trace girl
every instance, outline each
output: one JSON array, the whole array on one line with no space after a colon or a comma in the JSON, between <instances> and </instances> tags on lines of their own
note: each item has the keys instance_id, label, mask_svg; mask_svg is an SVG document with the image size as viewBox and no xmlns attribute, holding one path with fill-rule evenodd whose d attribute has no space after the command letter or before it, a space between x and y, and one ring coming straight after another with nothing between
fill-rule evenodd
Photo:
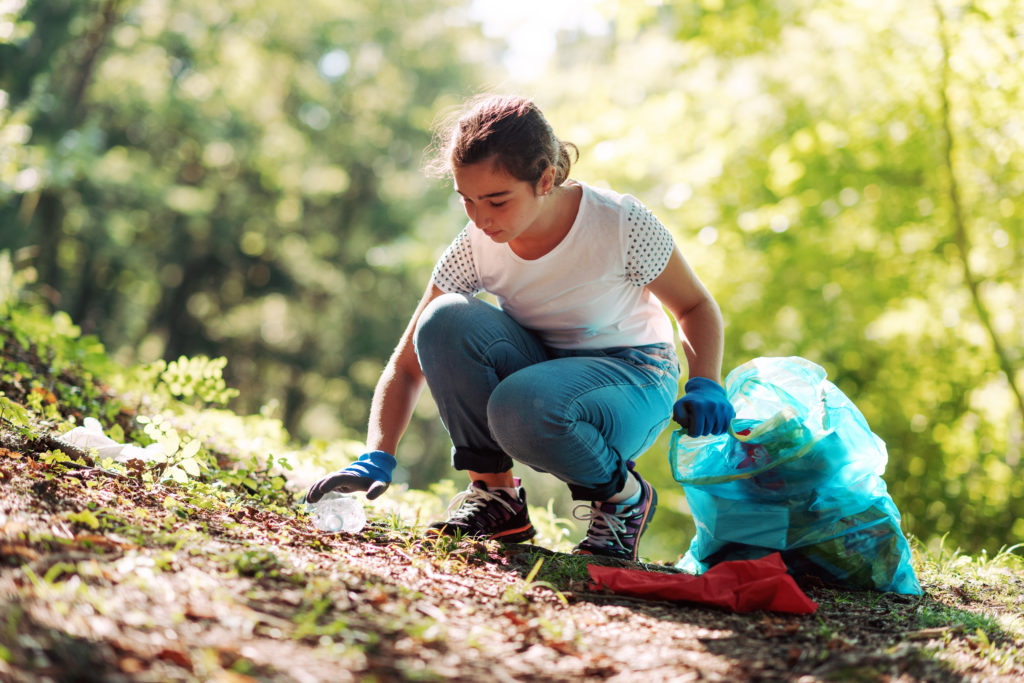
<instances>
[{"instance_id":1,"label":"girl","mask_svg":"<svg viewBox=\"0 0 1024 683\"><path fill-rule=\"evenodd\" d=\"M387 489L396 460L393 456L424 383L429 387L453 443L452 466L469 474L470 486L453 500L449 519L431 526L438 531L518 542L533 537L524 491L511 471L515 461L566 481L574 499L588 502L577 507L573 515L590 522L587 534L575 552L636 560L638 543L656 508L656 492L632 467L673 417L694 436L725 432L734 413L719 382L724 330L718 306L679 252L666 228L637 199L568 179L574 146L559 140L535 103L520 97L486 96L472 100L454 124L441 131L442 168L452 179L470 221L436 264L430 283L376 386L368 429L367 452L349 467L324 477L310 488L306 500L316 503L326 491L365 491L371 500ZM675 403L680 371L668 308L678 322L689 369L684 396ZM473 296L481 291L495 295L497 307Z\"/></svg>"}]
</instances>

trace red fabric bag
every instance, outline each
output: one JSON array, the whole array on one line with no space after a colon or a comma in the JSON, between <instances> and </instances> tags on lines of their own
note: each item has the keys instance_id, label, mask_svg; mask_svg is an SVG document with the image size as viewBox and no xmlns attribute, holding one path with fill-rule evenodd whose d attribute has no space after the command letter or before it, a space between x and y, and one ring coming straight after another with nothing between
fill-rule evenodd
<instances>
[{"instance_id":1,"label":"red fabric bag","mask_svg":"<svg viewBox=\"0 0 1024 683\"><path fill-rule=\"evenodd\" d=\"M762 610L800 614L814 613L818 606L800 588L788 573L779 553L774 553L759 559L721 562L699 576L607 567L592 564L588 566L592 590L604 588L620 594L641 598L700 603L717 606L738 613Z\"/></svg>"}]
</instances>

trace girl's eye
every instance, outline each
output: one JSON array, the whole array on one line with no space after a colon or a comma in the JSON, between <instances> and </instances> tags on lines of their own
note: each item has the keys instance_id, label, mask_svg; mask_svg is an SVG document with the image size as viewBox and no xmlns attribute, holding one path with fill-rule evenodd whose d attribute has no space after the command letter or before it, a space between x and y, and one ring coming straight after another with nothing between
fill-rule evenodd
<instances>
[{"instance_id":1,"label":"girl's eye","mask_svg":"<svg viewBox=\"0 0 1024 683\"><path fill-rule=\"evenodd\" d=\"M506 201L496 202L490 202L491 206L494 207L499 207L504 205L507 203L507 199Z\"/></svg>"}]
</instances>

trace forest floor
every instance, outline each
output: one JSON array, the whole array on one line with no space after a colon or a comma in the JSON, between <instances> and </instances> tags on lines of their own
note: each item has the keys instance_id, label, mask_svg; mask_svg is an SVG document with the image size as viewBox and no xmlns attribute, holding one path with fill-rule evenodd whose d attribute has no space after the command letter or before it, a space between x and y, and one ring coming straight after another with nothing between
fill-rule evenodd
<instances>
[{"instance_id":1,"label":"forest floor","mask_svg":"<svg viewBox=\"0 0 1024 683\"><path fill-rule=\"evenodd\" d=\"M737 614L698 605L640 600L588 589L585 559L530 546L437 539L388 519L373 519L360 534L318 534L304 517L279 514L251 506L218 502L197 486L150 484L92 468L56 463L15 446L18 436L7 432L0 466L0 681L339 681L352 680L565 681L1018 681L1024 679L1024 577L998 563L953 556L922 575L924 596L842 590L818 584L801 586L819 606L815 614L799 616L760 612ZM670 567L644 566L652 571L673 571Z\"/></svg>"},{"instance_id":2,"label":"forest floor","mask_svg":"<svg viewBox=\"0 0 1024 683\"><path fill-rule=\"evenodd\" d=\"M1010 549L992 558L916 549L913 562L925 594L918 596L841 589L810 581L800 585L819 606L813 614L797 616L762 611L740 614L701 605L636 599L592 588L586 563L630 565L553 552L542 547L430 536L420 519L436 515L440 493L393 488L369 508L369 524L358 534L322 535L295 505L299 484L274 471L290 462L270 456L266 425L223 409L198 412L168 401L169 385L180 391L181 376L146 369L133 375L145 398L165 400L142 413L112 395L98 380L111 366L96 345L23 315L0 335L0 681L223 681L646 681L939 681L1024 681L1024 561ZM134 459L121 466L63 446L54 437L89 415L136 442L146 434L162 440L176 457L156 467ZM204 364L188 371L195 386L220 390L220 370ZM636 565L651 572L676 572L670 565ZM181 428L187 443L169 423L191 416ZM544 519L544 509L531 509L535 523ZM48 338L41 352L30 340ZM251 440L233 442L231 431Z\"/></svg>"}]
</instances>

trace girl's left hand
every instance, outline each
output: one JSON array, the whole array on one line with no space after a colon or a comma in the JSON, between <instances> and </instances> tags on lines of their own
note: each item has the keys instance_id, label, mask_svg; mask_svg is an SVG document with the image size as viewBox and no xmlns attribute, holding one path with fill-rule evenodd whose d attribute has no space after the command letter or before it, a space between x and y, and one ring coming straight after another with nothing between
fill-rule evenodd
<instances>
[{"instance_id":1,"label":"girl's left hand","mask_svg":"<svg viewBox=\"0 0 1024 683\"><path fill-rule=\"evenodd\" d=\"M718 383L703 377L691 377L684 386L685 394L674 405L673 418L691 437L722 434L728 430L730 422L735 416L735 412L723 387Z\"/></svg>"}]
</instances>

